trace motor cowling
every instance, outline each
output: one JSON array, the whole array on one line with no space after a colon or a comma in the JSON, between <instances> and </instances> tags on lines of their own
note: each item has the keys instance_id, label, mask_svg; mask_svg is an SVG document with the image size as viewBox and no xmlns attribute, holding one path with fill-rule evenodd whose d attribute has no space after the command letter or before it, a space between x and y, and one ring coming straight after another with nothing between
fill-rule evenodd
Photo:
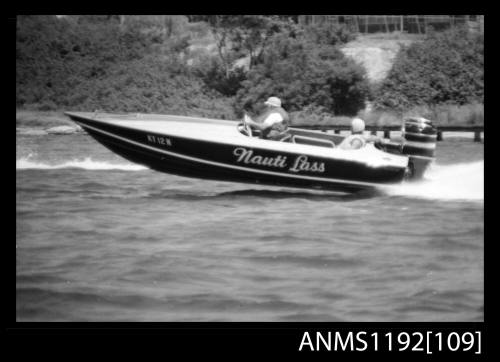
<instances>
[{"instance_id":1,"label":"motor cowling","mask_svg":"<svg viewBox=\"0 0 500 362\"><path fill-rule=\"evenodd\" d=\"M404 144L404 154L411 155L429 157L434 157L435 153L437 138L437 130L430 120L420 117L418 118L409 118L404 121L403 137L405 141Z\"/></svg>"},{"instance_id":2,"label":"motor cowling","mask_svg":"<svg viewBox=\"0 0 500 362\"><path fill-rule=\"evenodd\" d=\"M435 154L437 139L437 130L431 121L422 117L412 117L404 120L403 133L404 142L402 146L402 153L409 156L409 165L411 176L411 178L420 178L423 174L428 166L435 158Z\"/></svg>"}]
</instances>

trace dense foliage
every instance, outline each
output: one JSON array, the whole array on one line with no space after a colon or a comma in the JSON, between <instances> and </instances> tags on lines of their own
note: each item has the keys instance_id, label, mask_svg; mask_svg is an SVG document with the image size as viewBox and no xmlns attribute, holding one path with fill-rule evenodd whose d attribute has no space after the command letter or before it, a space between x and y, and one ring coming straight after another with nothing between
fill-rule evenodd
<instances>
[{"instance_id":1,"label":"dense foliage","mask_svg":"<svg viewBox=\"0 0 500 362\"><path fill-rule=\"evenodd\" d=\"M106 111L171 113L222 118L240 117L243 111L257 113L268 96L280 96L288 112L325 117L342 115L353 116L364 108L366 99L372 101L376 107L400 111L417 106L482 103L484 82L483 66L484 48L482 35L469 33L462 29L430 34L426 40L403 49L399 54L388 76L380 86L369 85L364 68L339 52L339 46L353 39L354 35L343 26L319 25L302 28L287 16L240 15L151 16L110 15L106 16L18 16L16 43L16 108L45 110L102 110Z\"/></svg>"},{"instance_id":2,"label":"dense foliage","mask_svg":"<svg viewBox=\"0 0 500 362\"><path fill-rule=\"evenodd\" d=\"M194 26L188 29L188 18L180 16L112 16L72 16L59 19L54 16L19 16L17 21L16 72L16 107L46 110L57 109L156 112L167 112L229 118L244 109L255 110L264 98L272 94L281 97L290 110L321 108L324 112L353 114L363 107L366 89L363 69L344 57L335 47L353 38L343 27L311 28L306 33L287 16L200 16L207 26ZM217 51L194 55L190 49L193 31L196 37L211 37ZM249 58L248 67L236 67L235 61Z\"/></svg>"},{"instance_id":3,"label":"dense foliage","mask_svg":"<svg viewBox=\"0 0 500 362\"><path fill-rule=\"evenodd\" d=\"M238 92L236 100L236 109L239 114L243 110L257 112L267 96L278 95L284 100L284 108L290 111L298 111L307 107L316 109L320 112L327 112L333 115L354 115L363 108L369 91L369 87L364 68L346 57L335 47L328 46L324 44L311 42L308 36L289 37L283 34L274 38L269 51L264 55L262 63L257 65L248 72L248 79L242 82L243 86Z\"/></svg>"},{"instance_id":4,"label":"dense foliage","mask_svg":"<svg viewBox=\"0 0 500 362\"><path fill-rule=\"evenodd\" d=\"M299 27L289 18L277 16L249 15L206 15L202 17L210 26L217 50L217 56L197 63L201 66L195 67L196 74L210 87L228 96L234 96L241 87L242 83L246 78L248 70L261 63L266 53L272 44L272 40L276 35L285 33L294 38ZM243 65L237 65L242 61Z\"/></svg>"},{"instance_id":5,"label":"dense foliage","mask_svg":"<svg viewBox=\"0 0 500 362\"><path fill-rule=\"evenodd\" d=\"M465 28L457 28L442 32L431 32L425 41L416 43L404 48L400 51L390 72L375 94L375 105L379 108L404 109L421 105L456 104L461 105L469 103L483 103L484 93L484 34L468 32Z\"/></svg>"},{"instance_id":6,"label":"dense foliage","mask_svg":"<svg viewBox=\"0 0 500 362\"><path fill-rule=\"evenodd\" d=\"M16 67L16 106L46 110L60 109L121 111L164 112L230 118L234 116L230 99L205 86L202 80L189 72L182 58L182 51L190 44L184 36L172 36L161 30L165 29L172 31L172 24L159 23L157 28L152 24L143 24L146 18L131 19L127 24L122 24L115 18L90 16L59 19L53 16L19 16L17 26Z\"/></svg>"}]
</instances>

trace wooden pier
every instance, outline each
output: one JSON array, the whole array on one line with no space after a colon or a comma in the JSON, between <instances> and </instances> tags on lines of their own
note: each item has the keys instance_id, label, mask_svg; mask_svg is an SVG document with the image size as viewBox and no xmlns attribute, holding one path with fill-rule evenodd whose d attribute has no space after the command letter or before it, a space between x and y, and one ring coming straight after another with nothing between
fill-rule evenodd
<instances>
[{"instance_id":1,"label":"wooden pier","mask_svg":"<svg viewBox=\"0 0 500 362\"><path fill-rule=\"evenodd\" d=\"M484 126L437 126L437 141L443 141L443 132L472 132L474 135L473 141L477 142L481 142L482 140L481 135L484 131ZM324 132L331 131L336 134L338 134L342 131L350 131L350 125L340 125L336 126L326 125L292 125L292 127L297 128L307 129L314 130L320 130ZM383 132L385 138L390 139L390 132L401 131L401 126L373 126L367 125L364 130L370 131L371 134L374 135L378 132Z\"/></svg>"}]
</instances>

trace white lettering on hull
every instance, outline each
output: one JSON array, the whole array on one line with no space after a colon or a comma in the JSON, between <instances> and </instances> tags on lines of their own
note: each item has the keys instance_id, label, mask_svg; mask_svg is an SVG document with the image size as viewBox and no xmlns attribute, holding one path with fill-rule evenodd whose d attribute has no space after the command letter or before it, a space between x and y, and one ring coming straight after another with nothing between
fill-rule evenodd
<instances>
[{"instance_id":1,"label":"white lettering on hull","mask_svg":"<svg viewBox=\"0 0 500 362\"><path fill-rule=\"evenodd\" d=\"M170 139L166 137L157 136L151 135L147 135L147 138L148 142L155 144L170 146L172 146L172 143Z\"/></svg>"},{"instance_id":2,"label":"white lettering on hull","mask_svg":"<svg viewBox=\"0 0 500 362\"><path fill-rule=\"evenodd\" d=\"M272 157L266 157L254 154L254 151L242 147L234 148L233 154L237 157L237 163L251 164L279 168L284 168L288 167L287 160L287 156L279 155ZM325 170L325 166L323 162L310 162L307 155L300 155L295 158L289 171L297 173L300 172L312 172L323 173Z\"/></svg>"}]
</instances>

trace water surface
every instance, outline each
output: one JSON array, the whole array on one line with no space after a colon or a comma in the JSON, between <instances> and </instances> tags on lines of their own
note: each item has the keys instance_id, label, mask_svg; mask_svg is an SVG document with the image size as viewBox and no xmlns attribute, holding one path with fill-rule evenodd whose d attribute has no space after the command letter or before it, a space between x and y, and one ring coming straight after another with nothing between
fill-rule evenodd
<instances>
[{"instance_id":1,"label":"water surface","mask_svg":"<svg viewBox=\"0 0 500 362\"><path fill-rule=\"evenodd\" d=\"M470 140L451 139L438 143L437 161L422 183L389 187L373 197L340 197L324 192L314 192L191 179L159 173L128 162L113 154L86 135L45 135L36 132L16 135L16 312L18 321L482 321L484 317L484 198L483 193L484 145Z\"/></svg>"}]
</instances>

